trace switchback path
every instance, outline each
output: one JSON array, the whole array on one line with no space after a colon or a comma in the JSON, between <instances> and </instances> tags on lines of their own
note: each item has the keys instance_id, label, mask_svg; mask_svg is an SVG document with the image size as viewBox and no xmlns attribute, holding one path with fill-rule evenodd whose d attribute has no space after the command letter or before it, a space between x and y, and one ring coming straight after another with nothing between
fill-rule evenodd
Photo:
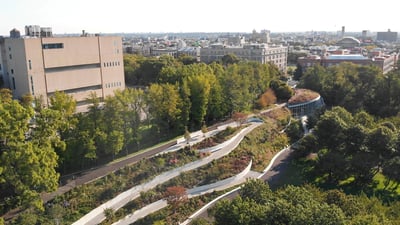
<instances>
[{"instance_id":1,"label":"switchback path","mask_svg":"<svg viewBox=\"0 0 400 225\"><path fill-rule=\"evenodd\" d=\"M207 164L216 159L218 159L228 154L236 148L245 136L254 129L263 123L252 123L251 125L245 128L239 132L236 136L232 138L233 140L228 142L230 143L225 146L220 150L213 153L206 157L196 161L187 164L183 166L161 174L157 176L150 181L144 184L136 186L120 194L114 198L94 209L74 223L72 225L78 225L82 224L89 225L93 225L101 223L105 219L104 210L107 209L112 209L116 211L134 199L140 196L141 192L150 190L158 185L167 181L177 176L183 172L195 169L202 166Z\"/></svg>"}]
</instances>

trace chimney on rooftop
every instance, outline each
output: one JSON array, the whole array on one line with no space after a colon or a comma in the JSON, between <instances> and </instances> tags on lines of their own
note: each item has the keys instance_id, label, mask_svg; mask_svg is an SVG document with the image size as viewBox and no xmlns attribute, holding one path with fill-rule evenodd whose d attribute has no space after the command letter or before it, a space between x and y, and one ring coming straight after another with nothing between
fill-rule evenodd
<instances>
[{"instance_id":1,"label":"chimney on rooftop","mask_svg":"<svg viewBox=\"0 0 400 225\"><path fill-rule=\"evenodd\" d=\"M343 39L345 32L345 26L342 26L342 30L341 33L342 31L341 36Z\"/></svg>"}]
</instances>

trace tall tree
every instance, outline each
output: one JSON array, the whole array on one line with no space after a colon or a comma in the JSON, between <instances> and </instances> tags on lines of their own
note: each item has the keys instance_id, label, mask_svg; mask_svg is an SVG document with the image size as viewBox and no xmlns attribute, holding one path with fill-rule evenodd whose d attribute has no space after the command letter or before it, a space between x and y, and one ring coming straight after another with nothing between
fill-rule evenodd
<instances>
[{"instance_id":1,"label":"tall tree","mask_svg":"<svg viewBox=\"0 0 400 225\"><path fill-rule=\"evenodd\" d=\"M208 77L212 75L206 75L200 76L194 76L187 78L189 79L188 84L189 82L190 94L191 104L190 117L192 121L193 125L196 129L200 127L202 123L207 112L207 108L209 99L211 86Z\"/></svg>"},{"instance_id":2,"label":"tall tree","mask_svg":"<svg viewBox=\"0 0 400 225\"><path fill-rule=\"evenodd\" d=\"M0 97L0 138L1 142L0 147L0 195L2 199L12 199L23 206L34 206L39 209L43 209L42 202L39 194L44 191L52 191L57 188L59 175L56 171L57 163L57 155L54 150L54 141L55 127L38 127L46 124L35 122L32 128L30 122L34 114L33 108L29 106L24 107L15 100L12 100L5 96ZM38 130L47 131L42 134L50 134L50 136L42 137L38 135Z\"/></svg>"},{"instance_id":3,"label":"tall tree","mask_svg":"<svg viewBox=\"0 0 400 225\"><path fill-rule=\"evenodd\" d=\"M181 113L180 106L181 108L182 102L177 88L175 85L167 84L154 84L149 87L146 100L152 119L157 125L161 132L174 131L175 128L180 127L176 122L179 121Z\"/></svg>"}]
</instances>

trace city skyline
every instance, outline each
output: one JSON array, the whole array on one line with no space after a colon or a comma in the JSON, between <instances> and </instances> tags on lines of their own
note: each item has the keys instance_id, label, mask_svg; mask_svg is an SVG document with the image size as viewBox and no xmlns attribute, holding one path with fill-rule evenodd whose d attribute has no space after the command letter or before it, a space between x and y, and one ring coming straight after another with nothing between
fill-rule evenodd
<instances>
[{"instance_id":1,"label":"city skyline","mask_svg":"<svg viewBox=\"0 0 400 225\"><path fill-rule=\"evenodd\" d=\"M196 1L173 0L167 1L140 1L118 0L113 1L97 0L80 1L76 0L38 0L34 1L28 0L5 0L0 8L0 35L8 36L11 29L16 28L23 34L25 25L39 25L43 27L52 27L54 34L79 33L84 30L90 33L163 33L214 32L250 32L254 29L258 31L266 29L272 32L339 31L344 25L347 32L360 32L365 29L372 32L383 31L400 31L400 26L397 22L395 0L384 0L379 2L379 7L375 4L362 4L353 1L337 0L331 5L327 4L321 5L320 1L315 0L293 1L275 1L271 2L255 0L247 2L237 1L214 1L210 0Z\"/></svg>"}]
</instances>

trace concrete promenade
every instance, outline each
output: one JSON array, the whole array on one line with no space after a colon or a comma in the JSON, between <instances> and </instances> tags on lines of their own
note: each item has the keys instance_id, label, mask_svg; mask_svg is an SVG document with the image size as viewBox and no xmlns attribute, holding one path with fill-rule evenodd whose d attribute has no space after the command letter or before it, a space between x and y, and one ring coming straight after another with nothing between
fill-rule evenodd
<instances>
[{"instance_id":1,"label":"concrete promenade","mask_svg":"<svg viewBox=\"0 0 400 225\"><path fill-rule=\"evenodd\" d=\"M255 173L251 171L252 162L250 162L247 167L242 171L236 175L232 177L210 184L197 187L187 190L188 198L191 198L209 193L215 191L223 190L245 182L247 178L256 178L260 173ZM167 200L159 200L133 212L133 213L128 215L124 218L112 224L113 225L127 225L131 224L140 219L146 216L163 208L168 206Z\"/></svg>"},{"instance_id":2,"label":"concrete promenade","mask_svg":"<svg viewBox=\"0 0 400 225\"><path fill-rule=\"evenodd\" d=\"M182 172L192 170L207 164L216 159L218 159L228 154L238 146L244 136L263 123L252 123L250 126L244 129L237 135L231 139L235 139L225 146L218 151L215 152L206 157L178 168L172 170L159 175L153 179L149 182L141 185L136 186L120 194L114 198L101 205L84 216L73 224L75 225L82 224L89 225L93 225L98 224L105 219L104 212L105 209L112 209L115 211L126 205L127 203L140 196L140 192L149 190L155 187L160 184L165 182L177 176Z\"/></svg>"}]
</instances>

